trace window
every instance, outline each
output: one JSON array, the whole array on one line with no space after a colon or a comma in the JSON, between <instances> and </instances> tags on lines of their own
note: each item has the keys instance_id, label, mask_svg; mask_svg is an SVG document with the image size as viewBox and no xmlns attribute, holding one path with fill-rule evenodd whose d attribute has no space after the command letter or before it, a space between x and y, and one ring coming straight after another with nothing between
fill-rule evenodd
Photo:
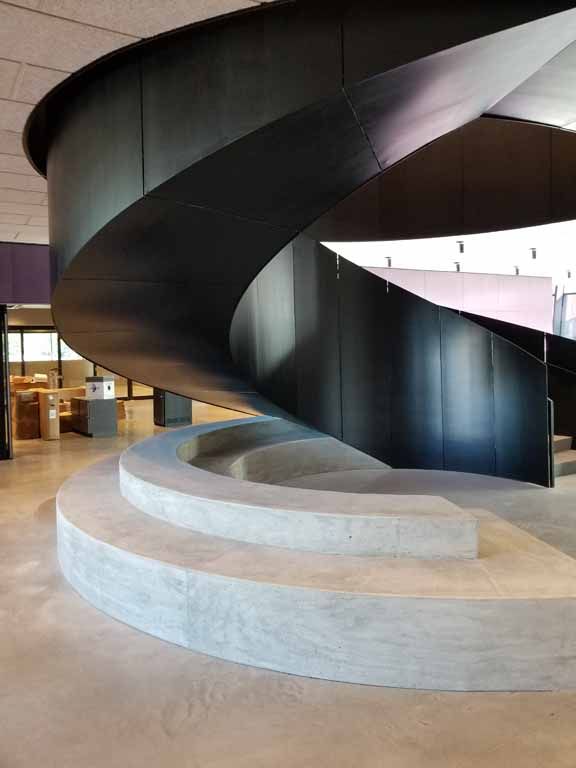
<instances>
[{"instance_id":1,"label":"window","mask_svg":"<svg viewBox=\"0 0 576 768\"><path fill-rule=\"evenodd\" d=\"M57 334L53 332L24 332L24 362L41 362L46 363L58 361Z\"/></svg>"},{"instance_id":2,"label":"window","mask_svg":"<svg viewBox=\"0 0 576 768\"><path fill-rule=\"evenodd\" d=\"M61 345L61 357L62 361L80 360L84 359L74 351L61 339L60 343Z\"/></svg>"},{"instance_id":3,"label":"window","mask_svg":"<svg viewBox=\"0 0 576 768\"><path fill-rule=\"evenodd\" d=\"M8 332L8 357L10 363L22 363L22 354L21 335L19 331L17 332Z\"/></svg>"}]
</instances>

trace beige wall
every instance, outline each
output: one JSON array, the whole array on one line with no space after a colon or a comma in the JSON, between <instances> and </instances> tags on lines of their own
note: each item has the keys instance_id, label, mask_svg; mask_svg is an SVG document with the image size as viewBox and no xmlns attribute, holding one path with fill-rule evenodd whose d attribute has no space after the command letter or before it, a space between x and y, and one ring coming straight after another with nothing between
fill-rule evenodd
<instances>
[{"instance_id":1,"label":"beige wall","mask_svg":"<svg viewBox=\"0 0 576 768\"><path fill-rule=\"evenodd\" d=\"M50 307L40 308L27 308L10 309L8 312L8 322L9 326L45 326L52 327L54 324Z\"/></svg>"},{"instance_id":2,"label":"beige wall","mask_svg":"<svg viewBox=\"0 0 576 768\"><path fill-rule=\"evenodd\" d=\"M72 387L83 386L85 383L85 378L92 375L93 368L92 363L85 360L74 360L68 361L62 360L63 386L66 387Z\"/></svg>"}]
</instances>

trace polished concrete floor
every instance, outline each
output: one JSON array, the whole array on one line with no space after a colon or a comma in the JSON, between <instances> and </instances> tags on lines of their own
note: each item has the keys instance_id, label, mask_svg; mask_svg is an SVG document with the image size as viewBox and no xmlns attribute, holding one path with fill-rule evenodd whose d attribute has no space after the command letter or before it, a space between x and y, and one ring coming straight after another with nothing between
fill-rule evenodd
<instances>
[{"instance_id":1,"label":"polished concrete floor","mask_svg":"<svg viewBox=\"0 0 576 768\"><path fill-rule=\"evenodd\" d=\"M199 655L149 637L102 615L78 597L59 575L54 546L54 495L61 481L73 472L153 432L150 403L142 402L129 406L129 416L118 438L94 440L66 434L58 444L35 441L17 444L17 461L0 463L0 768L311 768L573 768L576 764L576 692L497 694L463 694L404 691L317 681L239 666ZM486 508L498 503L508 519L516 518L521 526L535 526L576 555L572 542L576 525L576 480L566 477L553 492L529 489L514 502L514 488L443 488L463 497L476 492ZM424 492L438 492L450 478L413 476L412 481ZM199 421L236 415L198 405L195 418ZM401 475L396 475L397 491L405 490Z\"/></svg>"}]
</instances>

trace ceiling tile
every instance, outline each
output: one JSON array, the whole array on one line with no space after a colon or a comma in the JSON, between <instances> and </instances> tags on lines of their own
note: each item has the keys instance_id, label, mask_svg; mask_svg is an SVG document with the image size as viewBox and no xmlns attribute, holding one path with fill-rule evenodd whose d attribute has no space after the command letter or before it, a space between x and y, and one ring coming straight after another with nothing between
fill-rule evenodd
<instances>
[{"instance_id":1,"label":"ceiling tile","mask_svg":"<svg viewBox=\"0 0 576 768\"><path fill-rule=\"evenodd\" d=\"M108 52L134 42L135 38L117 33L98 29L11 5L0 3L0 48L3 58L66 71L74 71Z\"/></svg>"},{"instance_id":2,"label":"ceiling tile","mask_svg":"<svg viewBox=\"0 0 576 768\"><path fill-rule=\"evenodd\" d=\"M31 165L25 156L21 156L12 154L4 154L0 151L0 172L8 172L36 176L36 172Z\"/></svg>"},{"instance_id":3,"label":"ceiling tile","mask_svg":"<svg viewBox=\"0 0 576 768\"><path fill-rule=\"evenodd\" d=\"M202 20L245 8L255 7L255 0L164 0L160 2L156 0L42 0L40 6L42 11L84 23L140 37L147 37Z\"/></svg>"},{"instance_id":4,"label":"ceiling tile","mask_svg":"<svg viewBox=\"0 0 576 768\"><path fill-rule=\"evenodd\" d=\"M14 5L22 6L23 7L32 9L36 9L39 7L41 0L9 0Z\"/></svg>"},{"instance_id":5,"label":"ceiling tile","mask_svg":"<svg viewBox=\"0 0 576 768\"><path fill-rule=\"evenodd\" d=\"M22 144L22 138L21 133L8 131L4 130L0 130L0 153L15 155L20 155L24 156L24 150Z\"/></svg>"},{"instance_id":6,"label":"ceiling tile","mask_svg":"<svg viewBox=\"0 0 576 768\"><path fill-rule=\"evenodd\" d=\"M22 214L18 214L4 213L0 212L0 225L18 225L30 223L31 219L27 216Z\"/></svg>"},{"instance_id":7,"label":"ceiling tile","mask_svg":"<svg viewBox=\"0 0 576 768\"><path fill-rule=\"evenodd\" d=\"M22 65L16 62L0 59L0 98L9 98L13 97L13 89L21 66Z\"/></svg>"},{"instance_id":8,"label":"ceiling tile","mask_svg":"<svg viewBox=\"0 0 576 768\"><path fill-rule=\"evenodd\" d=\"M19 232L15 240L18 242L22 242L32 244L49 245L49 241L48 234L43 235L33 236L25 232Z\"/></svg>"},{"instance_id":9,"label":"ceiling tile","mask_svg":"<svg viewBox=\"0 0 576 768\"><path fill-rule=\"evenodd\" d=\"M27 118L33 107L31 105L2 99L0 99L0 130L16 131L21 132L23 129Z\"/></svg>"},{"instance_id":10,"label":"ceiling tile","mask_svg":"<svg viewBox=\"0 0 576 768\"><path fill-rule=\"evenodd\" d=\"M24 225L17 227L17 240L21 241L42 243L48 241L48 233L46 227L37 227Z\"/></svg>"},{"instance_id":11,"label":"ceiling tile","mask_svg":"<svg viewBox=\"0 0 576 768\"><path fill-rule=\"evenodd\" d=\"M0 226L0 241L12 241L16 239L18 233L18 229L14 227Z\"/></svg>"},{"instance_id":12,"label":"ceiling tile","mask_svg":"<svg viewBox=\"0 0 576 768\"><path fill-rule=\"evenodd\" d=\"M19 77L13 94L13 98L19 101L31 103L36 103L47 93L54 87L67 77L68 73L50 69L25 64Z\"/></svg>"},{"instance_id":13,"label":"ceiling tile","mask_svg":"<svg viewBox=\"0 0 576 768\"><path fill-rule=\"evenodd\" d=\"M46 194L33 191L23 191L0 188L0 202L24 203L25 204L46 205Z\"/></svg>"},{"instance_id":14,"label":"ceiling tile","mask_svg":"<svg viewBox=\"0 0 576 768\"><path fill-rule=\"evenodd\" d=\"M43 216L47 214L47 206L41 205L18 203L0 200L0 213L14 213L35 216Z\"/></svg>"},{"instance_id":15,"label":"ceiling tile","mask_svg":"<svg viewBox=\"0 0 576 768\"><path fill-rule=\"evenodd\" d=\"M46 193L46 180L38 175L31 176L14 173L0 172L0 188L28 191L42 192Z\"/></svg>"}]
</instances>

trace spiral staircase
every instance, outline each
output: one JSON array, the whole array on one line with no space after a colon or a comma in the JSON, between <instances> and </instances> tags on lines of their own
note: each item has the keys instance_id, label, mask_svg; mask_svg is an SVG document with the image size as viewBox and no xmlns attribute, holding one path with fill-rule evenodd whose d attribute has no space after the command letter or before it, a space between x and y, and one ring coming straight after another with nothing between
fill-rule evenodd
<instances>
[{"instance_id":1,"label":"spiral staircase","mask_svg":"<svg viewBox=\"0 0 576 768\"><path fill-rule=\"evenodd\" d=\"M65 341L86 358L137 381L258 417L289 421L284 437L249 447L259 466L292 456L293 431L312 427L315 436L299 437L304 462L316 467L318 440L345 471L369 465L375 473L398 467L474 471L551 485L553 425L548 404L549 362L481 323L423 302L378 278L328 257L309 231L343 200L422 150L483 116L571 130L576 124L576 11L570 3L486 4L405 3L395 8L369 0L329 3L284 2L169 33L106 57L72 77L46 97L29 119L25 138L30 159L48 179L51 237L60 277L53 299L54 318ZM64 574L82 595L109 614L170 641L232 660L299 674L380 685L467 690L547 689L574 684L571 663L576 613L574 560L481 510L464 510L439 499L408 496L402 511L395 497L305 492L306 504L265 473L257 482L190 465L200 433L193 431L143 444L70 480L58 495L59 553ZM574 217L576 197L558 167L549 189L563 189L562 206L551 192L545 220ZM478 413L490 429L478 440L473 426ZM441 226L458 234L458 216ZM247 504L254 517L237 518ZM224 445L231 433L218 428Z\"/></svg>"}]
</instances>

